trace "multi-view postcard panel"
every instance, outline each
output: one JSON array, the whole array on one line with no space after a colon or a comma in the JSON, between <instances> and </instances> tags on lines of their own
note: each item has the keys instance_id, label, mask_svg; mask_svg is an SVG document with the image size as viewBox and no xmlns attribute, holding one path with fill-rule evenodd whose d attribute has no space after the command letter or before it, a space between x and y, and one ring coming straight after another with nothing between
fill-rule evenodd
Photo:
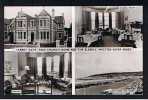
<instances>
[{"instance_id":1,"label":"multi-view postcard panel","mask_svg":"<svg viewBox=\"0 0 148 100\"><path fill-rule=\"evenodd\" d=\"M4 8L4 36L5 48L24 47L71 47L72 43L72 21L71 12L72 8L70 7L25 7L9 7L9 6Z\"/></svg>"},{"instance_id":2,"label":"multi-view postcard panel","mask_svg":"<svg viewBox=\"0 0 148 100\"><path fill-rule=\"evenodd\" d=\"M4 45L5 51L4 56L4 95L75 95L143 95L143 7L141 6L67 6L43 6L45 7L37 6L6 6L4 9Z\"/></svg>"},{"instance_id":3,"label":"multi-view postcard panel","mask_svg":"<svg viewBox=\"0 0 148 100\"><path fill-rule=\"evenodd\" d=\"M76 90L76 95L142 95L143 91L143 67L142 52L140 51L129 52L125 51L126 52L93 52L81 53L83 52L76 53L75 70L76 68L76 84L75 82Z\"/></svg>"},{"instance_id":4,"label":"multi-view postcard panel","mask_svg":"<svg viewBox=\"0 0 148 100\"><path fill-rule=\"evenodd\" d=\"M72 57L71 59L72 53L62 52L50 52L42 53L36 52L37 53L24 52L20 52L6 51L5 54L4 65L5 63L4 70L4 85L5 95L20 95L18 94L25 95L71 95L72 91L72 85L71 81L72 75Z\"/></svg>"},{"instance_id":5,"label":"multi-view postcard panel","mask_svg":"<svg viewBox=\"0 0 148 100\"><path fill-rule=\"evenodd\" d=\"M76 30L75 28L76 34L75 33L76 39L76 47L128 47L141 48L143 43L143 33L142 29L143 23L143 7L141 6L81 6L75 8L75 24Z\"/></svg>"}]
</instances>

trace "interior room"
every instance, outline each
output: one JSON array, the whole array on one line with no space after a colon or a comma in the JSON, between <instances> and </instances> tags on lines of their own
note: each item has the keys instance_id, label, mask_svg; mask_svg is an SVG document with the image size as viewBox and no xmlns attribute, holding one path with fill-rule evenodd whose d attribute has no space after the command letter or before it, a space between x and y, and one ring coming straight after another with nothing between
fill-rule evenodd
<instances>
[{"instance_id":1,"label":"interior room","mask_svg":"<svg viewBox=\"0 0 148 100\"><path fill-rule=\"evenodd\" d=\"M69 52L47 52L41 53L37 52L21 52L5 51L5 55L4 64L5 64L4 69L4 87L5 95L69 95L72 93L71 86L72 71L71 58L72 54Z\"/></svg>"},{"instance_id":2,"label":"interior room","mask_svg":"<svg viewBox=\"0 0 148 100\"><path fill-rule=\"evenodd\" d=\"M143 6L77 6L75 9L75 23L76 43L76 47L125 47L142 48L143 42Z\"/></svg>"}]
</instances>

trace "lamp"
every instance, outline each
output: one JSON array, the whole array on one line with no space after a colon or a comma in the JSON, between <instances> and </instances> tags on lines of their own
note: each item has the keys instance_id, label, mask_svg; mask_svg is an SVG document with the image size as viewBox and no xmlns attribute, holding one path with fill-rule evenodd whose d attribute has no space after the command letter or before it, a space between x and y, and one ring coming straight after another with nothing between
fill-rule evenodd
<instances>
[{"instance_id":1,"label":"lamp","mask_svg":"<svg viewBox=\"0 0 148 100\"><path fill-rule=\"evenodd\" d=\"M25 66L25 70L27 71L30 70L30 66Z\"/></svg>"},{"instance_id":2,"label":"lamp","mask_svg":"<svg viewBox=\"0 0 148 100\"><path fill-rule=\"evenodd\" d=\"M26 74L30 74L30 66L25 66L25 70Z\"/></svg>"}]
</instances>

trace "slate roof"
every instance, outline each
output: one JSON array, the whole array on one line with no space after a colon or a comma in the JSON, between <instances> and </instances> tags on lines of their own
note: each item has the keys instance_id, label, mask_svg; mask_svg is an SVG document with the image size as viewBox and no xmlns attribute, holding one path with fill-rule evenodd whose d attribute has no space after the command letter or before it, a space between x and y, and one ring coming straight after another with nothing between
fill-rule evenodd
<instances>
[{"instance_id":1,"label":"slate roof","mask_svg":"<svg viewBox=\"0 0 148 100\"><path fill-rule=\"evenodd\" d=\"M18 15L25 16L28 18L26 19L32 19L33 17L27 14L22 11L18 12Z\"/></svg>"},{"instance_id":2,"label":"slate roof","mask_svg":"<svg viewBox=\"0 0 148 100\"><path fill-rule=\"evenodd\" d=\"M64 17L62 16L55 16L55 21L58 23L63 23L64 21Z\"/></svg>"},{"instance_id":3,"label":"slate roof","mask_svg":"<svg viewBox=\"0 0 148 100\"><path fill-rule=\"evenodd\" d=\"M39 16L50 16L48 12L44 9L40 12Z\"/></svg>"},{"instance_id":4,"label":"slate roof","mask_svg":"<svg viewBox=\"0 0 148 100\"><path fill-rule=\"evenodd\" d=\"M5 17L4 21L4 25L5 24L9 25L11 23L11 19L6 19Z\"/></svg>"}]
</instances>

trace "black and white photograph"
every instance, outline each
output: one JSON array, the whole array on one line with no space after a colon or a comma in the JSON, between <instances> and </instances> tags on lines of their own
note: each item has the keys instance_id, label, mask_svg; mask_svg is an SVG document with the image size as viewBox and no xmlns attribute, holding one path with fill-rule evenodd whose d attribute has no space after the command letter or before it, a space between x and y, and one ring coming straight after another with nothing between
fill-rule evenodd
<instances>
[{"instance_id":1,"label":"black and white photograph","mask_svg":"<svg viewBox=\"0 0 148 100\"><path fill-rule=\"evenodd\" d=\"M131 51L133 52L128 51L124 51L120 52L119 51L115 52L77 52L75 56L76 61L75 62L76 71L75 72L75 79L76 95L143 95L143 59L142 52L137 50L138 51Z\"/></svg>"},{"instance_id":2,"label":"black and white photograph","mask_svg":"<svg viewBox=\"0 0 148 100\"><path fill-rule=\"evenodd\" d=\"M143 6L103 6L99 5L97 6L4 6L4 17L2 17L4 21L3 37L4 49L4 72L3 74L4 78L3 87L4 96L14 96L27 97L27 95L37 96L40 95L52 96L50 95L76 95L74 96L95 95L97 96L102 95L129 95L144 96L143 85L143 40L144 29L143 22Z\"/></svg>"},{"instance_id":3,"label":"black and white photograph","mask_svg":"<svg viewBox=\"0 0 148 100\"><path fill-rule=\"evenodd\" d=\"M5 6L4 9L4 46L6 49L18 47L71 47L72 45L72 7L68 6L22 6Z\"/></svg>"},{"instance_id":4,"label":"black and white photograph","mask_svg":"<svg viewBox=\"0 0 148 100\"><path fill-rule=\"evenodd\" d=\"M70 52L21 52L9 51L5 51L4 66L4 94L5 96L18 95L72 95L72 81L71 83L72 77L72 53Z\"/></svg>"},{"instance_id":5,"label":"black and white photograph","mask_svg":"<svg viewBox=\"0 0 148 100\"><path fill-rule=\"evenodd\" d=\"M75 9L75 36L76 40L75 46L78 47L128 47L139 48L143 48L143 30L142 32L143 26L143 6L76 6Z\"/></svg>"}]
</instances>

